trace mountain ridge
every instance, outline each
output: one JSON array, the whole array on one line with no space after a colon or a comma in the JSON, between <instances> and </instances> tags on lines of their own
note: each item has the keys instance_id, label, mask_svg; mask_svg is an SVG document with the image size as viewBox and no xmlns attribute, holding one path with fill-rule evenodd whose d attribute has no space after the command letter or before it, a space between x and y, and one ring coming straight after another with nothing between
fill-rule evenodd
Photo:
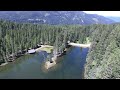
<instances>
[{"instance_id":1,"label":"mountain ridge","mask_svg":"<svg viewBox=\"0 0 120 90\"><path fill-rule=\"evenodd\" d=\"M108 18L115 21L116 22L120 22L120 17L118 16L105 16Z\"/></svg>"},{"instance_id":2,"label":"mountain ridge","mask_svg":"<svg viewBox=\"0 0 120 90\"><path fill-rule=\"evenodd\" d=\"M98 24L108 24L115 23L115 21L114 21L103 16L102 16L95 14L88 14L81 11L1 11L0 13L0 17L1 19L5 19L17 22L28 22L33 23L48 24L55 24L53 25L62 24L78 24L83 25Z\"/></svg>"}]
</instances>

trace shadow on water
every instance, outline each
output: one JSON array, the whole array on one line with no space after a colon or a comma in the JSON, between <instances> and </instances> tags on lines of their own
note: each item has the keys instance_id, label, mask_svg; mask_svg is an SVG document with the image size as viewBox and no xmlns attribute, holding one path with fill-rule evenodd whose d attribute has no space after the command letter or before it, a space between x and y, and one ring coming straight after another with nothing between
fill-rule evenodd
<instances>
[{"instance_id":1,"label":"shadow on water","mask_svg":"<svg viewBox=\"0 0 120 90\"><path fill-rule=\"evenodd\" d=\"M25 79L33 79L37 78L44 79L81 79L82 77L83 70L85 61L86 60L86 56L88 51L88 48L81 49L77 47L73 47L71 48L67 51L66 55L62 55L64 56L58 58L57 63L55 66L47 70L44 67L44 63L48 54L45 52L40 52L36 54L29 55L23 56L19 58L14 62L12 62L9 64L3 67L0 67L0 78L6 78L6 79L8 78L15 79L13 78L22 79L20 78Z\"/></svg>"}]
</instances>

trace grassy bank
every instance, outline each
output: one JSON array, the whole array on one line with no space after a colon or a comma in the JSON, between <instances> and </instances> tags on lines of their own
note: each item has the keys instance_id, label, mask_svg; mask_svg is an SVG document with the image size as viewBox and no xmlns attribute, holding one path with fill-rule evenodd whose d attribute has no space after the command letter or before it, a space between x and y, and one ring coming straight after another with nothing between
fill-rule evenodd
<instances>
[{"instance_id":1,"label":"grassy bank","mask_svg":"<svg viewBox=\"0 0 120 90\"><path fill-rule=\"evenodd\" d=\"M41 45L41 47L36 49L36 52L42 51L46 51L47 53L51 53L53 49L53 46L47 45Z\"/></svg>"}]
</instances>

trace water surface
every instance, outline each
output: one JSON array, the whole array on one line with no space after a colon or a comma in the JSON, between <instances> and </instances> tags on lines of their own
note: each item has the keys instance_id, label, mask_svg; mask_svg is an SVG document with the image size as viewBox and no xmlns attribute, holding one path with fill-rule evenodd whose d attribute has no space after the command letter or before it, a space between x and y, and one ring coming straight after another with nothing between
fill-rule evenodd
<instances>
[{"instance_id":1,"label":"water surface","mask_svg":"<svg viewBox=\"0 0 120 90\"><path fill-rule=\"evenodd\" d=\"M17 59L16 61L9 64L3 67L0 67L0 79L81 79L82 77L84 64L85 64L86 57L88 52L88 48L80 49L82 48L76 47L71 47L65 55L59 58L56 65L48 70L47 71L44 67L44 63L48 54L45 52L40 52L36 54L32 55L29 55L23 56Z\"/></svg>"}]
</instances>

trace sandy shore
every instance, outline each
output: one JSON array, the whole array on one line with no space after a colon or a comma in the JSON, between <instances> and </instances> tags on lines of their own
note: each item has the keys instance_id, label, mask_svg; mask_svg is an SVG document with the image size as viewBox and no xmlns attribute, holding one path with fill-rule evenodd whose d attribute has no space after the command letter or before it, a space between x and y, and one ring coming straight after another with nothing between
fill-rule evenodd
<instances>
[{"instance_id":1,"label":"sandy shore","mask_svg":"<svg viewBox=\"0 0 120 90\"><path fill-rule=\"evenodd\" d=\"M69 45L80 47L87 48L88 47L89 48L91 44L83 44L73 43L69 43Z\"/></svg>"},{"instance_id":2,"label":"sandy shore","mask_svg":"<svg viewBox=\"0 0 120 90\"><path fill-rule=\"evenodd\" d=\"M41 45L41 47L34 50L37 52L42 51L46 51L48 53L52 52L51 51L52 48L53 50L53 46L47 45Z\"/></svg>"}]
</instances>

